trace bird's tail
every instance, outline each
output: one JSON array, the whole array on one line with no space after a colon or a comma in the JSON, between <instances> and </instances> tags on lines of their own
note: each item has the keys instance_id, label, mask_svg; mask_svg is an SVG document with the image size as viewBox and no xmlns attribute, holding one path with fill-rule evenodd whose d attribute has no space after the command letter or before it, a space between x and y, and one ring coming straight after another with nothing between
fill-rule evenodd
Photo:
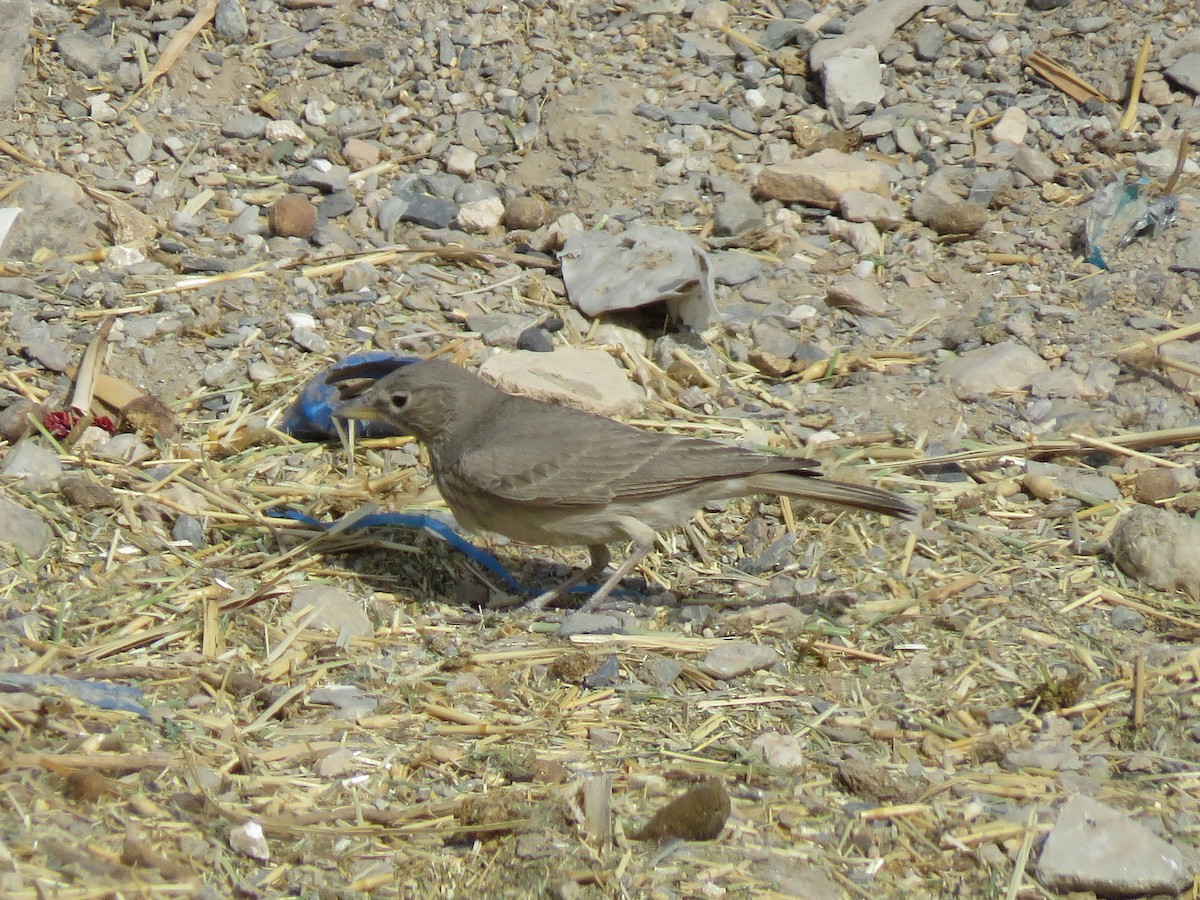
<instances>
[{"instance_id":1,"label":"bird's tail","mask_svg":"<svg viewBox=\"0 0 1200 900\"><path fill-rule=\"evenodd\" d=\"M917 506L897 495L885 490L871 486L848 483L818 476L805 476L783 472L758 474L747 480L756 492L775 493L810 501L826 503L908 519L916 518L920 510Z\"/></svg>"}]
</instances>

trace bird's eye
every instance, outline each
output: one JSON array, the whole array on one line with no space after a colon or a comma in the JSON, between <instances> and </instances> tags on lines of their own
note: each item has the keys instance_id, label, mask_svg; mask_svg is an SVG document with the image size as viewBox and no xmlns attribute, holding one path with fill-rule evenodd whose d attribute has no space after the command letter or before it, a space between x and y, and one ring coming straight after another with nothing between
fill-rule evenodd
<instances>
[{"instance_id":1,"label":"bird's eye","mask_svg":"<svg viewBox=\"0 0 1200 900\"><path fill-rule=\"evenodd\" d=\"M392 407L396 410L400 410L405 407L409 400L409 395L402 393L396 393L391 395L390 400Z\"/></svg>"}]
</instances>

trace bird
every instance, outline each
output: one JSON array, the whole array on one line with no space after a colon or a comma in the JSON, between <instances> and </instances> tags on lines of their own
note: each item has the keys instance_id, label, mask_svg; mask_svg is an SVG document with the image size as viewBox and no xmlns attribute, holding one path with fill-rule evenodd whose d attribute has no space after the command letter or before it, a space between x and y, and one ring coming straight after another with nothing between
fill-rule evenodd
<instances>
[{"instance_id":1,"label":"bird","mask_svg":"<svg viewBox=\"0 0 1200 900\"><path fill-rule=\"evenodd\" d=\"M332 413L338 418L383 422L426 446L433 479L457 521L469 531L497 533L524 544L587 547L591 564L524 604L536 611L604 573L612 560L609 545L632 541L632 549L581 608L594 611L651 550L659 532L685 524L707 502L759 494L773 494L906 519L916 518L919 507L884 489L825 478L814 460L766 453L704 438L650 431L568 406L507 393L461 366L436 358L413 362L402 358L332 368L325 377L340 393Z\"/></svg>"}]
</instances>

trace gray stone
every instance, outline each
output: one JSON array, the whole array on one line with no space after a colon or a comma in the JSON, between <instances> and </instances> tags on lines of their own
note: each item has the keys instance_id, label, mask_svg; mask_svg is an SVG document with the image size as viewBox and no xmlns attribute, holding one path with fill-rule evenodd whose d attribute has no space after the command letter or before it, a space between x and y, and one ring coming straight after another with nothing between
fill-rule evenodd
<instances>
[{"instance_id":1,"label":"gray stone","mask_svg":"<svg viewBox=\"0 0 1200 900\"><path fill-rule=\"evenodd\" d=\"M62 372L75 360L75 355L65 343L58 341L37 340L29 343L24 347L24 352L27 357L36 361L49 371Z\"/></svg>"},{"instance_id":2,"label":"gray stone","mask_svg":"<svg viewBox=\"0 0 1200 900\"><path fill-rule=\"evenodd\" d=\"M877 51L872 47L848 49L827 61L822 70L822 81L825 93L826 106L838 122L845 123L848 117L874 110L885 94L882 82L882 70Z\"/></svg>"},{"instance_id":3,"label":"gray stone","mask_svg":"<svg viewBox=\"0 0 1200 900\"><path fill-rule=\"evenodd\" d=\"M190 514L180 514L172 527L172 539L177 542L187 543L194 549L198 549L204 546L204 527L200 520Z\"/></svg>"},{"instance_id":4,"label":"gray stone","mask_svg":"<svg viewBox=\"0 0 1200 900\"><path fill-rule=\"evenodd\" d=\"M945 39L943 27L937 24L927 24L918 29L914 39L914 54L918 60L929 62L935 61L941 57Z\"/></svg>"},{"instance_id":5,"label":"gray stone","mask_svg":"<svg viewBox=\"0 0 1200 900\"><path fill-rule=\"evenodd\" d=\"M1022 145L1013 156L1012 164L1013 168L1025 175L1036 184L1041 184L1054 178L1058 171L1058 166L1051 158L1041 151L1027 145Z\"/></svg>"},{"instance_id":6,"label":"gray stone","mask_svg":"<svg viewBox=\"0 0 1200 900\"><path fill-rule=\"evenodd\" d=\"M1176 895L1192 883L1191 866L1186 863L1178 849L1126 814L1085 796L1074 796L1065 803L1052 830L1047 837L1036 866L1036 877L1045 888L1055 892L1090 891L1100 897L1138 897L1159 894Z\"/></svg>"},{"instance_id":7,"label":"gray stone","mask_svg":"<svg viewBox=\"0 0 1200 900\"><path fill-rule=\"evenodd\" d=\"M722 200L717 203L714 212L714 234L721 236L735 235L762 224L764 220L764 215L761 207L748 192L741 190L729 191Z\"/></svg>"},{"instance_id":8,"label":"gray stone","mask_svg":"<svg viewBox=\"0 0 1200 900\"><path fill-rule=\"evenodd\" d=\"M7 111L23 78L25 62L29 54L29 36L32 24L31 0L0 0L0 21L4 21L4 27L0 29L0 112Z\"/></svg>"},{"instance_id":9,"label":"gray stone","mask_svg":"<svg viewBox=\"0 0 1200 900\"><path fill-rule=\"evenodd\" d=\"M221 125L221 133L224 137L247 140L262 137L271 120L263 116L250 113L244 113L225 120Z\"/></svg>"},{"instance_id":10,"label":"gray stone","mask_svg":"<svg viewBox=\"0 0 1200 900\"><path fill-rule=\"evenodd\" d=\"M615 616L582 612L572 612L565 617L556 633L559 638L566 638L579 634L614 634L625 633L619 618Z\"/></svg>"},{"instance_id":11,"label":"gray stone","mask_svg":"<svg viewBox=\"0 0 1200 900\"><path fill-rule=\"evenodd\" d=\"M842 218L850 222L869 222L882 231L899 227L905 220L903 210L895 200L870 191L858 190L851 190L842 195L839 201L839 207Z\"/></svg>"},{"instance_id":12,"label":"gray stone","mask_svg":"<svg viewBox=\"0 0 1200 900\"><path fill-rule=\"evenodd\" d=\"M1200 52L1193 52L1185 55L1168 67L1165 74L1175 83L1194 94L1200 94Z\"/></svg>"},{"instance_id":13,"label":"gray stone","mask_svg":"<svg viewBox=\"0 0 1200 900\"><path fill-rule=\"evenodd\" d=\"M411 193L406 196L407 203L400 215L401 220L436 229L447 228L453 222L457 212L457 206L452 202L423 193Z\"/></svg>"},{"instance_id":14,"label":"gray stone","mask_svg":"<svg viewBox=\"0 0 1200 900\"><path fill-rule=\"evenodd\" d=\"M849 48L870 47L880 48L888 44L896 30L928 5L928 0L881 0L864 6L848 21L842 33L836 37L820 40L812 46L809 55L810 67L819 72L829 59Z\"/></svg>"},{"instance_id":15,"label":"gray stone","mask_svg":"<svg viewBox=\"0 0 1200 900\"><path fill-rule=\"evenodd\" d=\"M57 255L76 253L99 245L103 242L96 223L94 208L79 185L71 178L57 173L41 172L25 178L17 189L5 199L5 206L22 208L22 212L0 248L1 254L28 261L39 250L44 248Z\"/></svg>"},{"instance_id":16,"label":"gray stone","mask_svg":"<svg viewBox=\"0 0 1200 900\"><path fill-rule=\"evenodd\" d=\"M242 43L248 35L248 26L244 11L239 0L219 0L215 14L214 23L214 28L218 34L230 43Z\"/></svg>"},{"instance_id":17,"label":"gray stone","mask_svg":"<svg viewBox=\"0 0 1200 900\"><path fill-rule=\"evenodd\" d=\"M1031 350L1023 345L1011 342L978 348L943 362L940 367L943 376L948 380L957 396L962 399L1003 391L1014 391L1026 388L1034 376L1048 370L1048 364Z\"/></svg>"},{"instance_id":18,"label":"gray stone","mask_svg":"<svg viewBox=\"0 0 1200 900\"><path fill-rule=\"evenodd\" d=\"M764 645L741 641L724 641L707 653L699 664L699 668L710 676L724 680L730 680L746 673L773 666L779 661L779 656L773 648Z\"/></svg>"},{"instance_id":19,"label":"gray stone","mask_svg":"<svg viewBox=\"0 0 1200 900\"><path fill-rule=\"evenodd\" d=\"M776 50L794 41L805 29L802 23L794 19L772 19L758 39L760 44L770 50Z\"/></svg>"},{"instance_id":20,"label":"gray stone","mask_svg":"<svg viewBox=\"0 0 1200 900\"><path fill-rule=\"evenodd\" d=\"M273 24L266 29L264 35L264 42L268 45L267 52L271 59L278 60L290 59L299 55L303 52L308 39L306 35L289 26L278 24Z\"/></svg>"},{"instance_id":21,"label":"gray stone","mask_svg":"<svg viewBox=\"0 0 1200 900\"><path fill-rule=\"evenodd\" d=\"M103 71L115 70L120 61L119 57L107 47L103 39L86 31L75 29L68 29L59 35L55 46L67 67L90 78L98 75Z\"/></svg>"},{"instance_id":22,"label":"gray stone","mask_svg":"<svg viewBox=\"0 0 1200 900\"><path fill-rule=\"evenodd\" d=\"M9 449L0 463L0 473L10 479L19 479L23 488L31 492L39 491L56 484L63 470L62 462L57 454L43 447L30 438L25 438Z\"/></svg>"},{"instance_id":23,"label":"gray stone","mask_svg":"<svg viewBox=\"0 0 1200 900\"><path fill-rule=\"evenodd\" d=\"M5 498L0 496L0 545L13 545L29 557L38 558L48 550L52 536L50 528L39 514Z\"/></svg>"},{"instance_id":24,"label":"gray stone","mask_svg":"<svg viewBox=\"0 0 1200 900\"><path fill-rule=\"evenodd\" d=\"M709 254L709 260L715 283L730 286L740 285L753 280L763 273L763 263L751 254L742 250L730 250L728 251L717 251Z\"/></svg>"},{"instance_id":25,"label":"gray stone","mask_svg":"<svg viewBox=\"0 0 1200 900\"><path fill-rule=\"evenodd\" d=\"M126 152L133 163L138 164L146 161L153 150L153 140L149 134L143 131L137 131L126 143Z\"/></svg>"},{"instance_id":26,"label":"gray stone","mask_svg":"<svg viewBox=\"0 0 1200 900\"><path fill-rule=\"evenodd\" d=\"M317 207L318 215L321 220L328 220L347 215L355 209L357 204L353 195L350 191L340 190L329 194L322 198Z\"/></svg>"},{"instance_id":27,"label":"gray stone","mask_svg":"<svg viewBox=\"0 0 1200 900\"><path fill-rule=\"evenodd\" d=\"M307 165L297 170L289 179L289 185L305 187L313 187L326 194L348 190L350 171L348 166L332 165L326 168L313 165Z\"/></svg>"},{"instance_id":28,"label":"gray stone","mask_svg":"<svg viewBox=\"0 0 1200 900\"><path fill-rule=\"evenodd\" d=\"M534 324L534 320L528 316L518 314L498 312L494 313L482 313L469 316L466 323L469 330L480 334L485 344L491 346L515 347L522 333Z\"/></svg>"},{"instance_id":29,"label":"gray stone","mask_svg":"<svg viewBox=\"0 0 1200 900\"><path fill-rule=\"evenodd\" d=\"M310 626L328 628L339 635L339 640L358 637L368 637L374 633L374 626L360 602L343 589L331 585L316 584L299 587L294 593L291 606L292 614L304 614L306 610L315 609Z\"/></svg>"},{"instance_id":30,"label":"gray stone","mask_svg":"<svg viewBox=\"0 0 1200 900\"><path fill-rule=\"evenodd\" d=\"M400 221L410 202L408 197L390 197L381 203L377 211L377 220L380 230L387 234L396 223Z\"/></svg>"}]
</instances>

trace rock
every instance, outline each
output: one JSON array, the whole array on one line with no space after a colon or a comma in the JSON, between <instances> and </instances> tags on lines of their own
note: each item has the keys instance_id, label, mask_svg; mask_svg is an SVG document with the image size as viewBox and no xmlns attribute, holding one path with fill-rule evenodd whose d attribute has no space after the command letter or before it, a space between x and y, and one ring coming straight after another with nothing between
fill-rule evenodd
<instances>
[{"instance_id":1,"label":"rock","mask_svg":"<svg viewBox=\"0 0 1200 900\"><path fill-rule=\"evenodd\" d=\"M890 230L899 226L906 220L901 206L888 196L869 191L859 190L849 190L840 197L839 206L841 217L850 222L869 222L882 231Z\"/></svg>"},{"instance_id":2,"label":"rock","mask_svg":"<svg viewBox=\"0 0 1200 900\"><path fill-rule=\"evenodd\" d=\"M173 541L188 544L193 551L204 546L204 527L202 522L194 516L186 514L180 514L173 525L171 533Z\"/></svg>"},{"instance_id":3,"label":"rock","mask_svg":"<svg viewBox=\"0 0 1200 900\"><path fill-rule=\"evenodd\" d=\"M342 150L342 154L352 171L359 171L378 164L381 158L380 148L375 144L368 141L356 138L351 138L344 143Z\"/></svg>"},{"instance_id":4,"label":"rock","mask_svg":"<svg viewBox=\"0 0 1200 900\"><path fill-rule=\"evenodd\" d=\"M468 316L466 323L468 330L479 333L486 346L514 347L523 333L533 324L533 320L529 315L514 313L498 313L479 313Z\"/></svg>"},{"instance_id":5,"label":"rock","mask_svg":"<svg viewBox=\"0 0 1200 900\"><path fill-rule=\"evenodd\" d=\"M715 678L730 680L746 673L773 666L779 661L779 656L773 648L764 645L741 641L724 641L708 652L698 666L705 673Z\"/></svg>"},{"instance_id":6,"label":"rock","mask_svg":"<svg viewBox=\"0 0 1200 900\"><path fill-rule=\"evenodd\" d=\"M992 128L991 135L993 142L998 144L1003 143L1015 145L1023 144L1028 128L1028 116L1021 107L1013 106L1006 110Z\"/></svg>"},{"instance_id":7,"label":"rock","mask_svg":"<svg viewBox=\"0 0 1200 900\"><path fill-rule=\"evenodd\" d=\"M1071 798L1064 804L1053 828L1047 837L1036 866L1036 878L1046 889L1059 893L1078 891L1091 892L1100 897L1139 897L1160 894L1176 895L1192 883L1191 868L1176 848L1128 815L1080 794Z\"/></svg>"},{"instance_id":8,"label":"rock","mask_svg":"<svg viewBox=\"0 0 1200 900\"><path fill-rule=\"evenodd\" d=\"M278 199L270 208L268 215L269 226L273 234L283 237L294 237L306 239L312 235L317 223L318 211L305 195L297 194L286 194Z\"/></svg>"},{"instance_id":9,"label":"rock","mask_svg":"<svg viewBox=\"0 0 1200 900\"><path fill-rule=\"evenodd\" d=\"M153 150L153 140L149 134L143 131L139 131L130 137L125 146L126 152L132 162L136 164L140 164L146 161Z\"/></svg>"},{"instance_id":10,"label":"rock","mask_svg":"<svg viewBox=\"0 0 1200 900\"><path fill-rule=\"evenodd\" d=\"M799 160L792 160L763 167L756 180L755 190L763 196L789 203L797 203L829 209L837 208L843 195L854 190L867 191L885 197L890 197L890 188L881 166L835 150L827 149Z\"/></svg>"},{"instance_id":11,"label":"rock","mask_svg":"<svg viewBox=\"0 0 1200 900\"><path fill-rule=\"evenodd\" d=\"M1200 95L1200 52L1192 52L1184 55L1166 69L1165 75L1181 87L1195 94Z\"/></svg>"},{"instance_id":12,"label":"rock","mask_svg":"<svg viewBox=\"0 0 1200 900\"><path fill-rule=\"evenodd\" d=\"M1020 390L1028 386L1035 375L1048 371L1049 367L1041 357L1025 346L1014 342L1007 342L973 350L943 362L940 367L942 375L951 385L960 400L1002 391Z\"/></svg>"},{"instance_id":13,"label":"rock","mask_svg":"<svg viewBox=\"0 0 1200 900\"><path fill-rule=\"evenodd\" d=\"M940 235L971 235L981 230L988 222L988 211L978 204L966 201L943 202L936 199L930 199L924 194L912 204L910 211L914 217Z\"/></svg>"},{"instance_id":14,"label":"rock","mask_svg":"<svg viewBox=\"0 0 1200 900\"><path fill-rule=\"evenodd\" d=\"M1117 521L1109 541L1109 551L1116 565L1130 577L1150 587L1165 591L1181 590L1194 600L1200 598L1200 523L1189 517L1167 510L1139 504Z\"/></svg>"},{"instance_id":15,"label":"rock","mask_svg":"<svg viewBox=\"0 0 1200 900\"><path fill-rule=\"evenodd\" d=\"M1196 474L1189 469L1183 469L1155 467L1141 473L1135 481L1133 496L1140 503L1152 505L1186 491L1196 490L1198 480Z\"/></svg>"},{"instance_id":16,"label":"rock","mask_svg":"<svg viewBox=\"0 0 1200 900\"><path fill-rule=\"evenodd\" d=\"M301 167L288 180L291 185L301 187L312 187L326 194L348 190L350 171L348 166L332 165L322 161Z\"/></svg>"},{"instance_id":17,"label":"rock","mask_svg":"<svg viewBox=\"0 0 1200 900\"><path fill-rule=\"evenodd\" d=\"M52 535L50 528L39 514L5 498L0 495L0 546L14 546L29 557L37 558L42 556L49 548Z\"/></svg>"},{"instance_id":18,"label":"rock","mask_svg":"<svg viewBox=\"0 0 1200 900\"><path fill-rule=\"evenodd\" d=\"M1040 150L1023 144L1013 156L1012 162L1013 168L1025 175L1032 181L1039 185L1052 180L1057 175L1058 165Z\"/></svg>"},{"instance_id":19,"label":"rock","mask_svg":"<svg viewBox=\"0 0 1200 900\"><path fill-rule=\"evenodd\" d=\"M812 47L809 54L809 61L813 71L820 71L829 59L838 55L848 48L869 47L881 48L889 45L896 30L928 5L928 0L881 0L861 8L845 25L840 35L818 41Z\"/></svg>"},{"instance_id":20,"label":"rock","mask_svg":"<svg viewBox=\"0 0 1200 900\"><path fill-rule=\"evenodd\" d=\"M32 426L29 420L31 415L37 418L41 418L45 411L43 407L35 404L31 401L21 399L14 402L0 412L0 439L14 445L29 432Z\"/></svg>"},{"instance_id":21,"label":"rock","mask_svg":"<svg viewBox=\"0 0 1200 900\"><path fill-rule=\"evenodd\" d=\"M416 193L407 195L407 203L400 215L401 220L411 222L429 228L439 229L448 227L455 219L457 208L453 202L422 193Z\"/></svg>"},{"instance_id":22,"label":"rock","mask_svg":"<svg viewBox=\"0 0 1200 900\"><path fill-rule=\"evenodd\" d=\"M32 12L30 0L0 0L0 19L6 26L0 29L0 113L8 111L23 78L24 68L30 49L29 36L32 25Z\"/></svg>"},{"instance_id":23,"label":"rock","mask_svg":"<svg viewBox=\"0 0 1200 900\"><path fill-rule=\"evenodd\" d=\"M716 204L713 217L713 230L715 235L722 236L735 235L762 224L765 218L762 209L749 193L743 190L729 191L722 200Z\"/></svg>"},{"instance_id":24,"label":"rock","mask_svg":"<svg viewBox=\"0 0 1200 900\"><path fill-rule=\"evenodd\" d=\"M620 634L625 632L620 619L614 615L597 614L575 611L566 615L558 629L556 636L564 639L579 634Z\"/></svg>"},{"instance_id":25,"label":"rock","mask_svg":"<svg viewBox=\"0 0 1200 900\"><path fill-rule=\"evenodd\" d=\"M878 286L873 283L852 275L841 277L827 288L826 302L829 306L842 309L857 315L883 316L887 313L888 304Z\"/></svg>"},{"instance_id":26,"label":"rock","mask_svg":"<svg viewBox=\"0 0 1200 900\"><path fill-rule=\"evenodd\" d=\"M18 188L5 198L4 206L21 208L23 212L17 218L16 223L0 247L0 254L29 261L38 250L45 249L55 255L75 254L103 244L93 206L80 186L72 178L52 172L39 172L23 180Z\"/></svg>"},{"instance_id":27,"label":"rock","mask_svg":"<svg viewBox=\"0 0 1200 900\"><path fill-rule=\"evenodd\" d=\"M849 117L874 110L885 94L879 57L874 47L847 49L826 62L821 72L827 107L838 123L845 123Z\"/></svg>"},{"instance_id":28,"label":"rock","mask_svg":"<svg viewBox=\"0 0 1200 900\"><path fill-rule=\"evenodd\" d=\"M786 854L782 854L766 867L756 867L756 872L761 879L774 885L782 896L810 900L844 900L846 894L839 883L817 865L804 862Z\"/></svg>"},{"instance_id":29,"label":"rock","mask_svg":"<svg viewBox=\"0 0 1200 900\"><path fill-rule=\"evenodd\" d=\"M107 47L103 39L85 30L69 29L62 32L56 40L56 47L64 63L70 68L89 78L95 77L103 71L115 69L119 62L119 57Z\"/></svg>"},{"instance_id":30,"label":"rock","mask_svg":"<svg viewBox=\"0 0 1200 900\"><path fill-rule=\"evenodd\" d=\"M59 484L59 490L64 499L73 506L85 511L103 508L119 508L120 502L115 492L110 488L93 478L81 476L62 477Z\"/></svg>"},{"instance_id":31,"label":"rock","mask_svg":"<svg viewBox=\"0 0 1200 900\"><path fill-rule=\"evenodd\" d=\"M691 21L701 28L719 29L727 25L731 10L730 4L721 0L710 0L697 6L691 16Z\"/></svg>"},{"instance_id":32,"label":"rock","mask_svg":"<svg viewBox=\"0 0 1200 900\"><path fill-rule=\"evenodd\" d=\"M751 743L751 751L761 754L767 765L779 770L801 770L804 766L804 741L802 737L774 732L766 732L755 737Z\"/></svg>"},{"instance_id":33,"label":"rock","mask_svg":"<svg viewBox=\"0 0 1200 900\"><path fill-rule=\"evenodd\" d=\"M474 177L476 171L476 164L479 158L479 154L469 148L459 145L450 148L444 158L444 164L447 172L466 178Z\"/></svg>"},{"instance_id":34,"label":"rock","mask_svg":"<svg viewBox=\"0 0 1200 900\"><path fill-rule=\"evenodd\" d=\"M549 204L539 195L527 195L515 198L505 207L505 213L503 223L508 230L536 230L550 221L551 215Z\"/></svg>"},{"instance_id":35,"label":"rock","mask_svg":"<svg viewBox=\"0 0 1200 900\"><path fill-rule=\"evenodd\" d=\"M0 462L0 474L14 480L19 479L24 490L31 492L36 492L56 485L63 470L62 462L58 454L43 447L32 439L26 438L9 448Z\"/></svg>"},{"instance_id":36,"label":"rock","mask_svg":"<svg viewBox=\"0 0 1200 900\"><path fill-rule=\"evenodd\" d=\"M757 278L763 271L763 264L752 254L742 250L715 251L708 255L715 284L734 286L744 284Z\"/></svg>"},{"instance_id":37,"label":"rock","mask_svg":"<svg viewBox=\"0 0 1200 900\"><path fill-rule=\"evenodd\" d=\"M33 341L25 346L24 353L27 357L37 362L45 369L55 372L63 372L75 359L76 354L64 343L57 341Z\"/></svg>"},{"instance_id":38,"label":"rock","mask_svg":"<svg viewBox=\"0 0 1200 900\"><path fill-rule=\"evenodd\" d=\"M480 368L479 374L506 391L545 400L564 403L605 416L633 416L641 411L645 398L643 389L632 382L613 357L604 351L573 348L557 348L551 353L520 351L493 354Z\"/></svg>"},{"instance_id":39,"label":"rock","mask_svg":"<svg viewBox=\"0 0 1200 900\"><path fill-rule=\"evenodd\" d=\"M923 26L918 30L915 36L913 53L917 59L928 62L932 62L941 58L945 39L944 28L939 24L932 23Z\"/></svg>"},{"instance_id":40,"label":"rock","mask_svg":"<svg viewBox=\"0 0 1200 900\"><path fill-rule=\"evenodd\" d=\"M459 207L455 219L455 224L468 233L487 233L498 227L504 217L505 209L502 201L497 196L466 203Z\"/></svg>"},{"instance_id":41,"label":"rock","mask_svg":"<svg viewBox=\"0 0 1200 900\"><path fill-rule=\"evenodd\" d=\"M826 219L826 223L830 236L844 241L854 248L860 255L867 256L883 252L883 245L878 231L871 222L848 222L831 216Z\"/></svg>"},{"instance_id":42,"label":"rock","mask_svg":"<svg viewBox=\"0 0 1200 900\"><path fill-rule=\"evenodd\" d=\"M248 32L248 25L244 11L239 0L219 0L214 19L214 29L222 38L231 43L241 43L246 39Z\"/></svg>"},{"instance_id":43,"label":"rock","mask_svg":"<svg viewBox=\"0 0 1200 900\"><path fill-rule=\"evenodd\" d=\"M249 140L258 138L264 135L271 120L261 115L246 113L233 116L221 122L221 134L226 137L234 139Z\"/></svg>"},{"instance_id":44,"label":"rock","mask_svg":"<svg viewBox=\"0 0 1200 900\"><path fill-rule=\"evenodd\" d=\"M362 604L345 590L330 585L314 584L297 588L292 599L291 608L292 614L303 614L308 608L315 608L316 612L311 622L311 627L323 627L331 630L339 635L339 641L345 638L368 637L374 633L374 627Z\"/></svg>"}]
</instances>

